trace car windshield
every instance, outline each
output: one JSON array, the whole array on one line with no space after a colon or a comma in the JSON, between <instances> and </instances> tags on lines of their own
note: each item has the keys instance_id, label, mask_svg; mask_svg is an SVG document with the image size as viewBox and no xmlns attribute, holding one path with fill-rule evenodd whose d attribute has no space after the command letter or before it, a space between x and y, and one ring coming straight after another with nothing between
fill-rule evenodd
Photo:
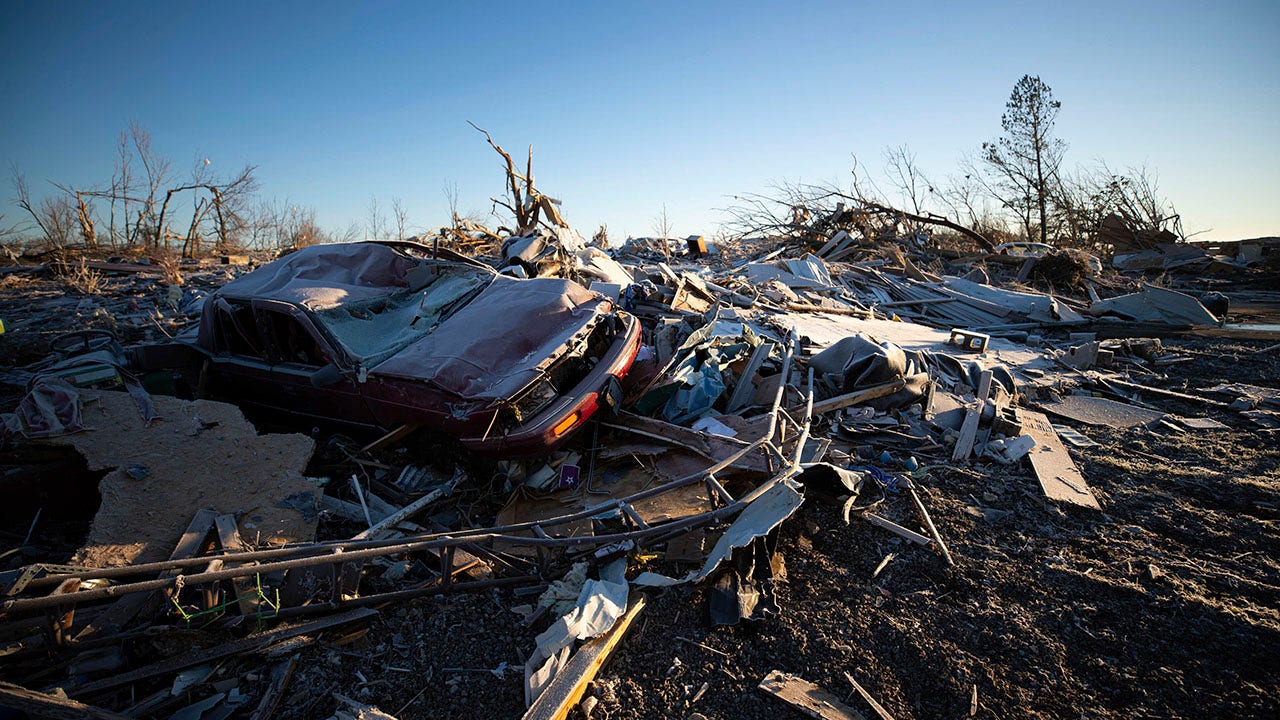
<instances>
[{"instance_id":1,"label":"car windshield","mask_svg":"<svg viewBox=\"0 0 1280 720\"><path fill-rule=\"evenodd\" d=\"M434 330L436 326L463 306L492 281L492 275L484 270L462 266L446 266L442 272L418 289L398 290L377 298L346 304L316 312L317 319L349 354L361 364L373 364L391 355Z\"/></svg>"}]
</instances>

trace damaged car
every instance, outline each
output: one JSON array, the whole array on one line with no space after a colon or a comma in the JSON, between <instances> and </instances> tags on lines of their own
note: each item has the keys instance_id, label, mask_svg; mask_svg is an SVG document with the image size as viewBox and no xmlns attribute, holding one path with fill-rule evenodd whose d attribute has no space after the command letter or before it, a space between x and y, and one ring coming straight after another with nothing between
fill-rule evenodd
<instances>
[{"instance_id":1,"label":"damaged car","mask_svg":"<svg viewBox=\"0 0 1280 720\"><path fill-rule=\"evenodd\" d=\"M140 347L133 360L144 369L185 364L198 394L229 400L245 407L287 413L295 418L384 430L409 425L429 428L454 437L471 450L491 455L512 456L540 454L560 446L602 407L614 407L621 399L621 384L640 348L640 324L605 297L572 281L555 278L516 279L463 256L408 241L325 244L304 248L227 283L205 299L198 325L166 347Z\"/></svg>"}]
</instances>

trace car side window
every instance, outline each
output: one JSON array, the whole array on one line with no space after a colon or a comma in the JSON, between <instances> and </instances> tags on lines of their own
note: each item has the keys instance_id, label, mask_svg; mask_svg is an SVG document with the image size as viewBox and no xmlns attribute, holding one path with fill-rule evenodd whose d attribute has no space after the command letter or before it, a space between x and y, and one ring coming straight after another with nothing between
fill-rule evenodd
<instances>
[{"instance_id":1,"label":"car side window","mask_svg":"<svg viewBox=\"0 0 1280 720\"><path fill-rule=\"evenodd\" d=\"M296 318L286 313L259 308L259 318L264 335L270 339L272 362L304 365L319 368L327 363L324 353L314 338Z\"/></svg>"},{"instance_id":2,"label":"car side window","mask_svg":"<svg viewBox=\"0 0 1280 720\"><path fill-rule=\"evenodd\" d=\"M252 307L247 304L224 301L219 301L216 307L216 329L225 350L231 354L257 359L265 359L264 345Z\"/></svg>"}]
</instances>

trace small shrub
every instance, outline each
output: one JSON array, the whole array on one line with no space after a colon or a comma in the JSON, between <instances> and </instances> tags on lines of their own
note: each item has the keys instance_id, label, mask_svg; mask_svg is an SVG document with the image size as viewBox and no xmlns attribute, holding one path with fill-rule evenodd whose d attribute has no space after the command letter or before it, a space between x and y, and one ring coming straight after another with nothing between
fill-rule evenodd
<instances>
[{"instance_id":1,"label":"small shrub","mask_svg":"<svg viewBox=\"0 0 1280 720\"><path fill-rule=\"evenodd\" d=\"M97 295L103 290L104 280L102 275L88 267L83 257L75 263L62 264L57 275L60 281L69 288L86 295Z\"/></svg>"}]
</instances>

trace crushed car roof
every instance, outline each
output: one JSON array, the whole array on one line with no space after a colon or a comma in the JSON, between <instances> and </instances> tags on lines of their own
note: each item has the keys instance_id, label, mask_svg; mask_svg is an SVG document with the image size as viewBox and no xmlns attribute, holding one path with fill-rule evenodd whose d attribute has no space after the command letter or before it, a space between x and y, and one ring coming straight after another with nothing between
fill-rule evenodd
<instances>
[{"instance_id":1,"label":"crushed car roof","mask_svg":"<svg viewBox=\"0 0 1280 720\"><path fill-rule=\"evenodd\" d=\"M312 310L321 310L385 296L388 288L407 288L406 274L422 264L422 260L410 256L388 244L373 242L317 245L304 248L228 283L217 292L225 297L271 299L296 304Z\"/></svg>"}]
</instances>

